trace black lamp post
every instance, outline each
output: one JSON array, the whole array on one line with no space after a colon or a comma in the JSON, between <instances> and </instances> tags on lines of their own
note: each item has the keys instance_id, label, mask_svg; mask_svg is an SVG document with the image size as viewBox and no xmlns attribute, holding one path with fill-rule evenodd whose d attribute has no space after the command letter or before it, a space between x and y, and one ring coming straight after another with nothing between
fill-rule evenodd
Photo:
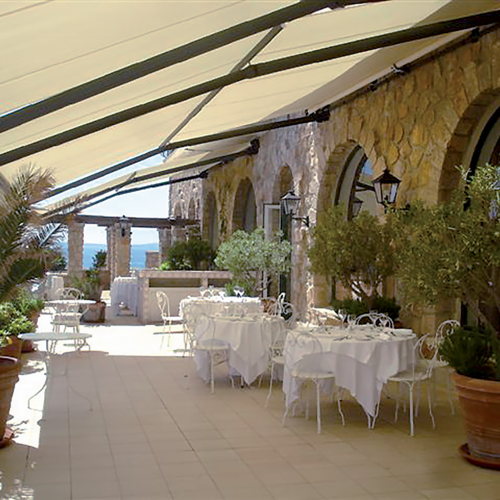
<instances>
[{"instance_id":1,"label":"black lamp post","mask_svg":"<svg viewBox=\"0 0 500 500\"><path fill-rule=\"evenodd\" d=\"M281 198L281 203L283 211L286 216L291 216L291 220L300 220L308 229L310 225L309 216L304 217L294 216L295 213L297 213L301 198L299 196L295 195L293 191L289 191L288 193Z\"/></svg>"},{"instance_id":2,"label":"black lamp post","mask_svg":"<svg viewBox=\"0 0 500 500\"><path fill-rule=\"evenodd\" d=\"M396 200L400 183L401 181L396 177L386 168L382 174L373 181L373 187L375 191L377 202L382 205L387 209L390 205L394 204Z\"/></svg>"},{"instance_id":3,"label":"black lamp post","mask_svg":"<svg viewBox=\"0 0 500 500\"><path fill-rule=\"evenodd\" d=\"M127 231L129 224L129 220L124 214L119 220L120 227L121 231L121 236L124 237L126 236Z\"/></svg>"}]
</instances>

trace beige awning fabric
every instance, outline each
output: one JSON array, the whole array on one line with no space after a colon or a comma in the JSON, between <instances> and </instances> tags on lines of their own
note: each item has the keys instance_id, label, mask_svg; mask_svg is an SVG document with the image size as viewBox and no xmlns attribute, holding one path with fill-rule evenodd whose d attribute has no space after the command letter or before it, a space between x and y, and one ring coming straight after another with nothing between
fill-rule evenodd
<instances>
[{"instance_id":1,"label":"beige awning fabric","mask_svg":"<svg viewBox=\"0 0 500 500\"><path fill-rule=\"evenodd\" d=\"M0 3L0 116L36 102L85 82L213 33L295 3L285 0L197 1L193 0L145 2L141 0L119 1L85 1L41 0ZM447 41L458 34L439 36L311 65L237 83L226 87L170 140L176 141L219 132L291 114L314 110L358 88L397 65L401 65ZM286 24L278 35L256 55L251 65L414 26L497 9L498 0L388 0L382 2L321 11ZM225 75L256 46L266 33L262 32L196 57L24 124L0 134L0 154L114 113ZM9 180L22 165L29 163L52 170L58 184L63 184L158 147L205 96L193 98L1 166L0 172ZM252 137L240 137L233 140L197 146L185 153L179 152L159 168L177 167L182 161L189 163L209 155L216 156L241 149ZM102 185L119 185L121 181L102 178Z\"/></svg>"}]
</instances>

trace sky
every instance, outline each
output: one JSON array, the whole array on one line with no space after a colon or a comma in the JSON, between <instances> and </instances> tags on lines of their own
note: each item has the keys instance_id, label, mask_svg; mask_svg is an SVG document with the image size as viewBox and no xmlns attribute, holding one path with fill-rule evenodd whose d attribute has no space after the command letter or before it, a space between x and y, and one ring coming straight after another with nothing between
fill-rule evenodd
<instances>
[{"instance_id":1,"label":"sky","mask_svg":"<svg viewBox=\"0 0 500 500\"><path fill-rule=\"evenodd\" d=\"M134 217L154 217L163 218L168 217L169 191L169 186L163 186L158 188L145 190L121 196L117 196L111 199L82 211L83 214ZM85 189L87 189L121 176L148 167L155 166L162 162L162 157L159 155L122 170L114 174L103 177L103 181L95 181L85 185ZM158 233L156 229L136 228L132 230L132 244L158 243ZM106 228L95 225L85 224L84 243L97 243L106 244ZM75 193L74 189L60 196L62 198ZM50 199L51 203L58 198Z\"/></svg>"}]
</instances>

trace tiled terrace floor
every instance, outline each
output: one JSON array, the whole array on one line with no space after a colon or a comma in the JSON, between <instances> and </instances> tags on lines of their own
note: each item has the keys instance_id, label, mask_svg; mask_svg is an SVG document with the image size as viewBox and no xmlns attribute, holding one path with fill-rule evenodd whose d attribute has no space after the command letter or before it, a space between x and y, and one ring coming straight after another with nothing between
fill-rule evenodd
<instances>
[{"instance_id":1,"label":"tiled terrace floor","mask_svg":"<svg viewBox=\"0 0 500 500\"><path fill-rule=\"evenodd\" d=\"M324 404L324 434L317 435L315 419L289 418L284 429L281 424L283 404L280 392L276 390L268 409L264 408L268 383L252 389L232 389L223 367L219 368L215 395L197 376L191 359L175 356L165 344L160 350L161 337L153 335L158 326L105 326L82 328L93 333L91 352L73 352L71 347L60 347L69 354L57 357L51 390L32 401L44 411L27 411L26 400L43 382L39 352L31 356L15 392L11 422L18 432L16 443L0 451L1 499L49 500L120 499L154 500L163 499L254 499L312 500L319 499L382 500L447 499L500 499L500 473L474 468L457 457L457 446L465 441L460 417L451 415L446 399L436 401L437 429L433 432L424 406L417 422L417 436L409 437L407 415L396 425L392 421L394 406L392 400L384 400L375 430L367 430L364 413L354 402L344 401L346 425L342 426L336 411ZM86 401L68 390L65 378L59 375L65 359L73 386L92 400L93 410L89 411Z\"/></svg>"}]
</instances>

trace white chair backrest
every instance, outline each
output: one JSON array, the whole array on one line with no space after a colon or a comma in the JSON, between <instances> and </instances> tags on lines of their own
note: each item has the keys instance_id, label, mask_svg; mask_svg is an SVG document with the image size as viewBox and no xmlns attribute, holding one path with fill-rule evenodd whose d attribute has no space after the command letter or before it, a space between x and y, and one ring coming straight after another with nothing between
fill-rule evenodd
<instances>
[{"instance_id":1,"label":"white chair backrest","mask_svg":"<svg viewBox=\"0 0 500 500\"><path fill-rule=\"evenodd\" d=\"M425 371L429 377L431 376L439 357L438 349L436 349L432 352L430 358L428 355L428 348L429 342L432 342L433 335L427 334L419 338L415 344L413 350L412 369L414 374L418 369Z\"/></svg>"},{"instance_id":2,"label":"white chair backrest","mask_svg":"<svg viewBox=\"0 0 500 500\"><path fill-rule=\"evenodd\" d=\"M356 325L373 325L375 326L376 317L371 313L366 313L360 315L356 317L355 322Z\"/></svg>"},{"instance_id":3,"label":"white chair backrest","mask_svg":"<svg viewBox=\"0 0 500 500\"><path fill-rule=\"evenodd\" d=\"M283 302L281 307L282 311L281 310L281 315L284 319L286 324L289 328L295 327L296 325L297 320L297 316L295 308L293 304L287 302Z\"/></svg>"},{"instance_id":4,"label":"white chair backrest","mask_svg":"<svg viewBox=\"0 0 500 500\"><path fill-rule=\"evenodd\" d=\"M63 288L60 295L60 299L65 300L80 300L82 296L82 292L76 288L66 287L67 288Z\"/></svg>"},{"instance_id":5,"label":"white chair backrest","mask_svg":"<svg viewBox=\"0 0 500 500\"><path fill-rule=\"evenodd\" d=\"M286 339L284 351L284 360L286 368L290 370L301 370L303 366L307 371L311 371L310 367L315 365L314 372L321 372L321 361L320 357L323 352L323 348L319 338L312 333L299 331L301 332L295 334L289 332ZM291 356L291 352L297 349L300 353L300 357L294 361L293 360L294 356Z\"/></svg>"},{"instance_id":6,"label":"white chair backrest","mask_svg":"<svg viewBox=\"0 0 500 500\"><path fill-rule=\"evenodd\" d=\"M460 326L460 323L456 320L446 320L441 323L438 327L436 333L436 337L442 339L452 332L454 329Z\"/></svg>"},{"instance_id":7,"label":"white chair backrest","mask_svg":"<svg viewBox=\"0 0 500 500\"><path fill-rule=\"evenodd\" d=\"M158 306L161 312L162 319L164 320L169 317L171 316L170 311L170 306L168 297L166 293L162 291L157 291L156 295L157 297Z\"/></svg>"}]
</instances>

